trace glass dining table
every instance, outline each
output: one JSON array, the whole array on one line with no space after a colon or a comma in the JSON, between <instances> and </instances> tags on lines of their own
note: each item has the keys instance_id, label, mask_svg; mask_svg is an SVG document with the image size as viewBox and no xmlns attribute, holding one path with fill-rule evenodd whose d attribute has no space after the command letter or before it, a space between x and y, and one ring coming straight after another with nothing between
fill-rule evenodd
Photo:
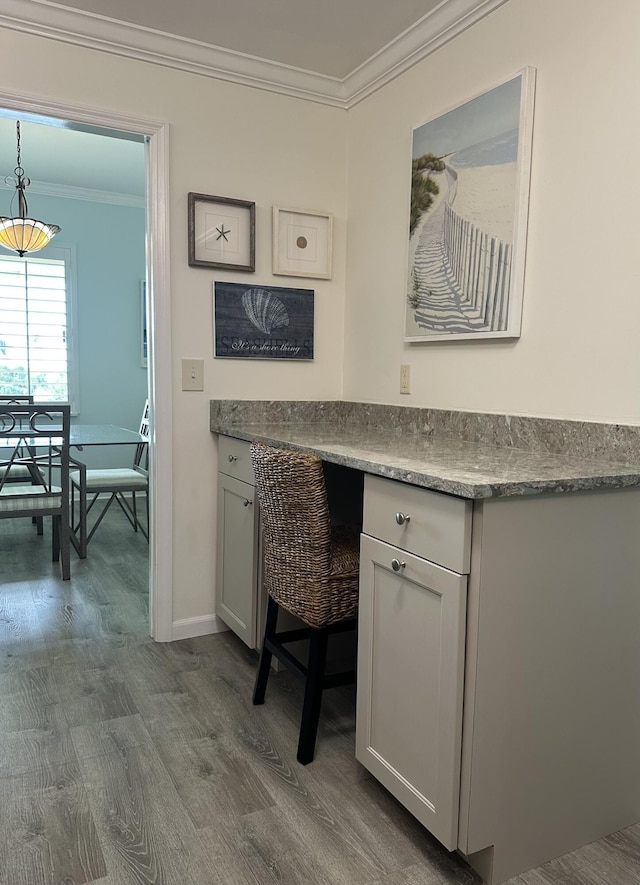
<instances>
[{"instance_id":1,"label":"glass dining table","mask_svg":"<svg viewBox=\"0 0 640 885\"><path fill-rule=\"evenodd\" d=\"M86 446L121 445L147 443L146 439L137 431L109 424L72 424L70 428L70 446L81 450ZM27 429L24 433L24 444L28 446L31 442ZM0 442L0 446L8 447L13 445L10 440Z\"/></svg>"},{"instance_id":2,"label":"glass dining table","mask_svg":"<svg viewBox=\"0 0 640 885\"><path fill-rule=\"evenodd\" d=\"M139 432L110 424L72 424L70 430L70 446L81 450L86 446L139 444L147 441Z\"/></svg>"},{"instance_id":3,"label":"glass dining table","mask_svg":"<svg viewBox=\"0 0 640 885\"><path fill-rule=\"evenodd\" d=\"M86 447L101 446L146 444L148 440L137 431L111 424L72 424L70 428L70 449L81 451ZM72 524L71 529L71 542L82 559L86 557L86 542L80 542ZM25 444L29 444L29 439L25 436ZM73 461L73 454L70 455Z\"/></svg>"},{"instance_id":4,"label":"glass dining table","mask_svg":"<svg viewBox=\"0 0 640 885\"><path fill-rule=\"evenodd\" d=\"M135 445L148 443L148 439L137 431L110 424L71 424L69 443L70 449L81 451L86 447ZM69 530L71 543L80 557L85 558L87 554L86 526L79 532L80 526L74 526L73 510L71 510ZM36 440L29 437L27 430L22 437L25 446L37 445ZM0 447L14 445L10 440L0 440ZM79 463L74 461L73 454L70 454L71 467L81 467ZM52 441L55 446L55 437Z\"/></svg>"}]
</instances>

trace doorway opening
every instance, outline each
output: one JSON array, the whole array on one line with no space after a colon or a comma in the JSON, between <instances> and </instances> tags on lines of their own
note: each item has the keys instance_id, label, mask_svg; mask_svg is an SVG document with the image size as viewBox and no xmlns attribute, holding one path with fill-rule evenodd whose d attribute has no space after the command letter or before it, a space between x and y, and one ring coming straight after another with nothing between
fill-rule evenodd
<instances>
[{"instance_id":1,"label":"doorway opening","mask_svg":"<svg viewBox=\"0 0 640 885\"><path fill-rule=\"evenodd\" d=\"M150 509L149 592L150 615L149 632L156 641L169 641L172 637L172 527L171 522L172 472L171 395L171 335L169 301L168 221L168 127L165 123L106 112L100 109L79 107L43 101L34 97L0 92L0 117L45 124L52 134L58 129L115 139L119 145L126 143L144 145L145 207L145 250L144 273L139 285L145 292L147 385L151 416L149 480ZM109 240L107 230L97 232L107 251Z\"/></svg>"}]
</instances>

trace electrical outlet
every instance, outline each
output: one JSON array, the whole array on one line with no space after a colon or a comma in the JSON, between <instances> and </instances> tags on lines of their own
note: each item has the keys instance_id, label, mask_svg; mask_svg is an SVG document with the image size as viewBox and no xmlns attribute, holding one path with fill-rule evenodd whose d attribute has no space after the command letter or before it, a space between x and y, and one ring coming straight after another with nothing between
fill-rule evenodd
<instances>
[{"instance_id":1,"label":"electrical outlet","mask_svg":"<svg viewBox=\"0 0 640 885\"><path fill-rule=\"evenodd\" d=\"M182 391L202 391L204 388L204 363L202 359L182 359Z\"/></svg>"},{"instance_id":2,"label":"electrical outlet","mask_svg":"<svg viewBox=\"0 0 640 885\"><path fill-rule=\"evenodd\" d=\"M400 368L400 394L411 394L411 366L408 364L402 364Z\"/></svg>"}]
</instances>

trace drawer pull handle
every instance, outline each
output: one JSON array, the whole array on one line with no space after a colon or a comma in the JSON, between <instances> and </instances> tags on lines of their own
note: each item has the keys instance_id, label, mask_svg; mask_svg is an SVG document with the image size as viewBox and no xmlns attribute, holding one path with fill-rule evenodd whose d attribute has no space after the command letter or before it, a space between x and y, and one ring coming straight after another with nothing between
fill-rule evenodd
<instances>
[{"instance_id":1,"label":"drawer pull handle","mask_svg":"<svg viewBox=\"0 0 640 885\"><path fill-rule=\"evenodd\" d=\"M401 561L394 557L391 562L392 569L396 572L398 572L402 569L406 567L406 561Z\"/></svg>"},{"instance_id":2,"label":"drawer pull handle","mask_svg":"<svg viewBox=\"0 0 640 885\"><path fill-rule=\"evenodd\" d=\"M411 518L410 515L401 512L397 512L395 517L396 523L400 526L410 522Z\"/></svg>"},{"instance_id":3,"label":"drawer pull handle","mask_svg":"<svg viewBox=\"0 0 640 885\"><path fill-rule=\"evenodd\" d=\"M229 453L228 458L229 463L234 463L232 462L237 461L237 456L230 454Z\"/></svg>"},{"instance_id":4,"label":"drawer pull handle","mask_svg":"<svg viewBox=\"0 0 640 885\"><path fill-rule=\"evenodd\" d=\"M248 499L245 498L243 501L243 506L246 507L250 506L252 503L252 501Z\"/></svg>"}]
</instances>

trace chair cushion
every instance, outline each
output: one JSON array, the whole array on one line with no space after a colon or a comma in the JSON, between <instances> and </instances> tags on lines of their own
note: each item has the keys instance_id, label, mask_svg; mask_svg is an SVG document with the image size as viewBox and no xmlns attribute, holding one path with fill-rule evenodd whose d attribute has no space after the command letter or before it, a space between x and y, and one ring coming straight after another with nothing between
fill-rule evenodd
<instances>
[{"instance_id":1,"label":"chair cushion","mask_svg":"<svg viewBox=\"0 0 640 885\"><path fill-rule=\"evenodd\" d=\"M265 559L264 583L268 592L279 605L312 627L323 627L356 617L358 608L359 588L359 536L352 528L339 526L331 529L328 567L324 574L313 580L307 575L302 582L289 581L287 565L295 572L296 563L282 563L283 569L273 568L272 561Z\"/></svg>"},{"instance_id":2,"label":"chair cushion","mask_svg":"<svg viewBox=\"0 0 640 885\"><path fill-rule=\"evenodd\" d=\"M91 469L86 471L86 486L88 491L94 492L99 490L110 491L128 490L139 491L145 491L148 486L148 477L131 468L110 468L106 469ZM77 486L80 486L80 471L72 471L70 475L71 482Z\"/></svg>"},{"instance_id":3,"label":"chair cushion","mask_svg":"<svg viewBox=\"0 0 640 885\"><path fill-rule=\"evenodd\" d=\"M9 467L3 466L0 467L0 478L5 476L9 469L9 477L7 481L31 481L31 474L26 465L18 464L13 464Z\"/></svg>"},{"instance_id":4,"label":"chair cushion","mask_svg":"<svg viewBox=\"0 0 640 885\"><path fill-rule=\"evenodd\" d=\"M57 487L52 487L52 493L43 492L42 487L21 484L18 492L16 485L6 486L0 490L0 513L6 513L20 511L35 511L45 509L53 509L61 507L61 489Z\"/></svg>"},{"instance_id":5,"label":"chair cushion","mask_svg":"<svg viewBox=\"0 0 640 885\"><path fill-rule=\"evenodd\" d=\"M350 526L334 526L331 531L330 559L329 572L331 578L359 578L359 534L358 529Z\"/></svg>"}]
</instances>

